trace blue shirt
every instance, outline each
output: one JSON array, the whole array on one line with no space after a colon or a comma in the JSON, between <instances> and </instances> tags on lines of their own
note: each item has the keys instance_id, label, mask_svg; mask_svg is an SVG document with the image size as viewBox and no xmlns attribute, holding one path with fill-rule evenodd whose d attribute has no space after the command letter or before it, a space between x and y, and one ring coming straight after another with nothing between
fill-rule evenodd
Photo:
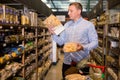
<instances>
[{"instance_id":1,"label":"blue shirt","mask_svg":"<svg viewBox=\"0 0 120 80\"><path fill-rule=\"evenodd\" d=\"M89 55L90 50L91 50L97 47L98 45L98 36L94 26L92 23L86 20L81 17L80 19L74 22L73 20L68 21L65 25L64 24L65 29L59 36L55 35L52 36L52 37L59 45L63 45L68 42L74 42L82 44L82 45L84 49L80 51L72 53L64 53L64 63L67 64L71 64L71 62L72 60L76 62L77 62L83 59L84 58L88 57Z\"/></svg>"}]
</instances>

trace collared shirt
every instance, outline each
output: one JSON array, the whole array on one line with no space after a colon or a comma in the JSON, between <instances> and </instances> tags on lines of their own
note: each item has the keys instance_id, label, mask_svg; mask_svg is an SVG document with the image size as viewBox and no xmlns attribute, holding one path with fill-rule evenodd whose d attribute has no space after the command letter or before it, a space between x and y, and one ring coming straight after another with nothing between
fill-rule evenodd
<instances>
[{"instance_id":1,"label":"collared shirt","mask_svg":"<svg viewBox=\"0 0 120 80\"><path fill-rule=\"evenodd\" d=\"M89 54L90 50L91 50L97 47L98 45L98 36L95 29L94 25L90 22L86 20L81 17L80 19L74 22L73 20L69 21L64 25L65 29L59 36L55 35L52 36L52 37L59 45L63 45L68 42L74 42L82 44L82 45L84 49L80 51L71 53L64 53L64 63L67 64L71 64L71 62L72 60L76 62L77 62L89 56Z\"/></svg>"}]
</instances>

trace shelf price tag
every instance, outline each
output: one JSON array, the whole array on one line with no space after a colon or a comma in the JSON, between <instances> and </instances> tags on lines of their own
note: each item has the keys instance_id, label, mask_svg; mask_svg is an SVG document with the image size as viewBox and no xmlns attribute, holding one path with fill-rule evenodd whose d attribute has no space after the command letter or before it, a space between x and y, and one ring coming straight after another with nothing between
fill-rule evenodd
<instances>
[{"instance_id":1,"label":"shelf price tag","mask_svg":"<svg viewBox=\"0 0 120 80\"><path fill-rule=\"evenodd\" d=\"M0 26L0 29L2 29L2 26Z\"/></svg>"},{"instance_id":2,"label":"shelf price tag","mask_svg":"<svg viewBox=\"0 0 120 80\"><path fill-rule=\"evenodd\" d=\"M10 26L10 29L13 29L13 26Z\"/></svg>"},{"instance_id":3,"label":"shelf price tag","mask_svg":"<svg viewBox=\"0 0 120 80\"><path fill-rule=\"evenodd\" d=\"M3 46L4 47L8 44L4 43Z\"/></svg>"}]
</instances>

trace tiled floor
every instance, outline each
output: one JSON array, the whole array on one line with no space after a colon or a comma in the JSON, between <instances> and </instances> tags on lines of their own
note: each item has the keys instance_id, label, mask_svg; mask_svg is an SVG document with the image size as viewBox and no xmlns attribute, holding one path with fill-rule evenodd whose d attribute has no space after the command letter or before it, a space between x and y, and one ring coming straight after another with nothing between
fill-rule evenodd
<instances>
[{"instance_id":1,"label":"tiled floor","mask_svg":"<svg viewBox=\"0 0 120 80\"><path fill-rule=\"evenodd\" d=\"M64 54L60 55L60 59L58 61L56 65L52 65L50 69L46 75L45 80L62 80L62 67L63 59L63 55Z\"/></svg>"}]
</instances>

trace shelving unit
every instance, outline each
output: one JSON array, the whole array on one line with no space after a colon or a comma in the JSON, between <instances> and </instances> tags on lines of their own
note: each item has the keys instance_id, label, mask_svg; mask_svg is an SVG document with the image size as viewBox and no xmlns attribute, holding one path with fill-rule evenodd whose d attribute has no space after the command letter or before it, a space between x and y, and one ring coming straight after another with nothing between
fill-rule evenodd
<instances>
[{"instance_id":1,"label":"shelving unit","mask_svg":"<svg viewBox=\"0 0 120 80\"><path fill-rule=\"evenodd\" d=\"M106 37L105 39L106 31L106 24L105 11L103 9L103 0L100 0L96 6L98 7L94 7L89 14L90 17L92 22L94 23L98 36L98 47L95 49L91 51L91 56L92 60L94 60L96 64L96 65L103 66L105 65L105 41ZM93 15L95 16L92 16Z\"/></svg>"},{"instance_id":2,"label":"shelving unit","mask_svg":"<svg viewBox=\"0 0 120 80\"><path fill-rule=\"evenodd\" d=\"M108 16L107 14L108 18L107 22L108 26L108 31L106 37L106 58L104 59L106 59L105 63L106 69L105 73L106 71L105 75L106 73L105 77L105 80L120 80L120 52L119 54L120 50L120 21L119 17L115 17L120 15L120 12L117 10L120 10L120 1L116 0L108 0L108 10L107 8L108 12ZM115 14L117 16L112 16Z\"/></svg>"},{"instance_id":3,"label":"shelving unit","mask_svg":"<svg viewBox=\"0 0 120 80\"><path fill-rule=\"evenodd\" d=\"M103 25L97 25L98 41L99 46L95 49L93 51L95 52L93 54L96 56L94 58L98 64L99 65L104 66L104 62L105 50L105 24L101 24Z\"/></svg>"},{"instance_id":4,"label":"shelving unit","mask_svg":"<svg viewBox=\"0 0 120 80\"><path fill-rule=\"evenodd\" d=\"M34 26L30 26L32 25L26 20L27 15L25 15L25 18L23 18L21 17L22 13L18 18L18 14L16 20L20 23L14 23L13 19L14 19L15 15L14 17L15 14L11 13L10 15L10 12L8 14L6 8L3 10L6 10L5 15L5 17L0 19L0 80L11 80L17 78L22 78L26 80L40 80L44 78L45 74L49 69L51 65L51 61L50 56L52 52L52 41L50 33L49 34L48 29L43 26L42 27L38 25ZM40 66L42 69L42 74L39 70ZM3 8L1 3L2 7L1 5L0 7L2 11ZM0 13L0 16L4 14L2 13ZM12 9L12 7L10 7L10 11ZM6 23L6 17L8 21ZM23 8L21 11L24 10ZM40 77L38 76L43 75ZM6 5L4 6L6 7ZM15 10L17 10L16 8ZM33 22L35 22L34 20Z\"/></svg>"},{"instance_id":5,"label":"shelving unit","mask_svg":"<svg viewBox=\"0 0 120 80\"><path fill-rule=\"evenodd\" d=\"M120 35L120 23L112 23L114 24L109 24L109 30L108 35L106 41L106 80L119 80L120 78L120 65L119 60L120 62L120 53L119 55L120 49L120 36L117 36L119 37L112 35L111 30L114 28L116 28L119 32L118 34Z\"/></svg>"},{"instance_id":6,"label":"shelving unit","mask_svg":"<svg viewBox=\"0 0 120 80\"><path fill-rule=\"evenodd\" d=\"M11 52L1 53L0 58L0 68L1 68L0 72L0 76L1 80L5 80L10 79L15 76L21 76L26 79L29 80L29 76L35 72L37 74L38 74L38 67L42 66L40 65L45 65L46 61L51 59L49 57L52 52L51 50L52 46L52 42L50 34L48 33L46 28L42 27L37 27L29 26L29 27L21 25L7 24L2 24L1 22L0 27L1 25L0 33L6 35L1 38L1 47L0 45L1 50L0 51L2 52L2 50L10 49L10 51L12 47L15 48L14 46L19 47L17 46L22 45L22 49L19 51L18 49L15 51L19 53ZM27 33L31 34L30 33L30 32L34 34L33 36L29 36ZM51 62L50 64L46 67L50 67ZM36 75L36 80L38 76ZM9 35L6 34L9 32ZM8 36L9 38L6 37ZM8 39L11 38L10 40ZM11 27L12 25L12 29ZM12 35L13 37L11 37ZM13 40L11 39L13 38ZM22 73L21 71L22 69Z\"/></svg>"}]
</instances>

